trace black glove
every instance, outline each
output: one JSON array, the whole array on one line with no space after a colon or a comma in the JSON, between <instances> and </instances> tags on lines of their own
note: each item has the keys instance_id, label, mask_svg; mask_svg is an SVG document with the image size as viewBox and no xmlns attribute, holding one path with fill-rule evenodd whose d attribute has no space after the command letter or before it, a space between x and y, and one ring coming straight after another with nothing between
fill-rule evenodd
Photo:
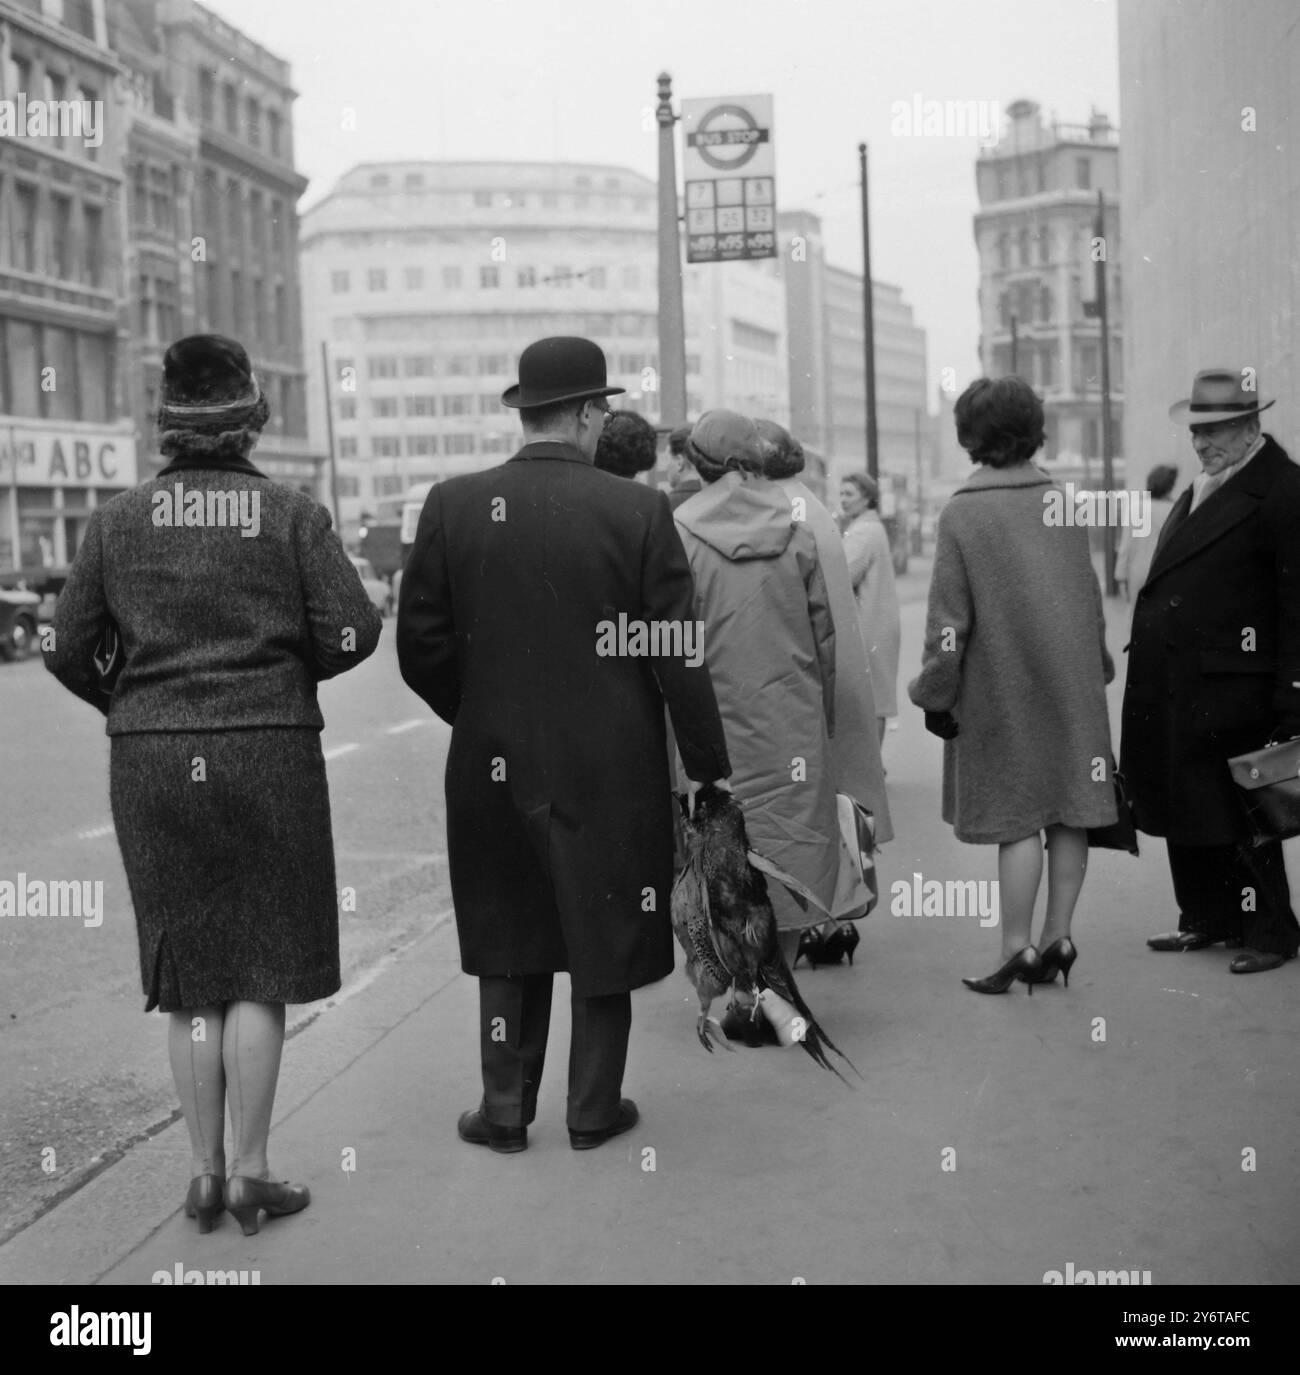
<instances>
[{"instance_id":1,"label":"black glove","mask_svg":"<svg viewBox=\"0 0 1300 1375\"><path fill-rule=\"evenodd\" d=\"M944 740L951 740L959 734L959 724L948 711L938 712L925 711L925 726L926 730Z\"/></svg>"}]
</instances>

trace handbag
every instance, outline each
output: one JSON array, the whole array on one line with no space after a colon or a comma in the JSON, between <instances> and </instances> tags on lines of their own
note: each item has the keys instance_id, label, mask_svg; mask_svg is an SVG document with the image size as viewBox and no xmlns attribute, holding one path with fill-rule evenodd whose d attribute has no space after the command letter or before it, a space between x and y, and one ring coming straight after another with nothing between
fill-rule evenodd
<instances>
[{"instance_id":1,"label":"handbag","mask_svg":"<svg viewBox=\"0 0 1300 1375\"><path fill-rule=\"evenodd\" d=\"M109 619L92 652L92 663L96 673L98 690L106 697L111 697L125 661L120 630L114 621Z\"/></svg>"},{"instance_id":2,"label":"handbag","mask_svg":"<svg viewBox=\"0 0 1300 1375\"><path fill-rule=\"evenodd\" d=\"M1104 826L1088 828L1086 832L1089 848L1102 848L1126 851L1136 856L1140 853L1133 810L1128 798L1123 777L1112 760L1112 772L1117 812L1117 822Z\"/></svg>"},{"instance_id":3,"label":"handbag","mask_svg":"<svg viewBox=\"0 0 1300 1375\"><path fill-rule=\"evenodd\" d=\"M1231 777L1241 792L1254 833L1253 842L1256 846L1300 835L1300 738L1268 745L1261 749L1231 758L1227 761Z\"/></svg>"},{"instance_id":4,"label":"handbag","mask_svg":"<svg viewBox=\"0 0 1300 1375\"><path fill-rule=\"evenodd\" d=\"M831 916L838 921L856 920L870 914L878 902L878 885L873 856L875 849L875 824L872 812L847 794L837 793L836 797L840 836L840 864L835 893L831 908Z\"/></svg>"}]
</instances>

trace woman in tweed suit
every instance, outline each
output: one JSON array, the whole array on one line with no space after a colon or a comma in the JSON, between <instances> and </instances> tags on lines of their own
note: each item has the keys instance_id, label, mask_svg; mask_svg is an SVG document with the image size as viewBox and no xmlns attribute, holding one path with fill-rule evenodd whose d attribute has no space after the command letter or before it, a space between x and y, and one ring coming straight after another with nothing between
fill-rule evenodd
<instances>
[{"instance_id":1,"label":"woman in tweed suit","mask_svg":"<svg viewBox=\"0 0 1300 1375\"><path fill-rule=\"evenodd\" d=\"M269 413L242 346L212 334L179 340L166 352L159 422L161 451L172 462L155 478L94 512L56 611L47 667L70 689L107 715L112 812L136 916L146 1008L170 1012L169 1057L193 1147L192 1178L185 1206L205 1233L225 1205L249 1236L259 1229L259 1208L274 1216L298 1211L310 1201L306 1187L270 1181L267 1142L283 1040L285 1003L322 999L340 988L337 901L317 683L353 667L374 651L382 626L322 506L267 479L248 459ZM102 635L116 625L123 663L108 692L93 662ZM235 1154L226 1180L224 1116L229 1103Z\"/></svg>"}]
</instances>

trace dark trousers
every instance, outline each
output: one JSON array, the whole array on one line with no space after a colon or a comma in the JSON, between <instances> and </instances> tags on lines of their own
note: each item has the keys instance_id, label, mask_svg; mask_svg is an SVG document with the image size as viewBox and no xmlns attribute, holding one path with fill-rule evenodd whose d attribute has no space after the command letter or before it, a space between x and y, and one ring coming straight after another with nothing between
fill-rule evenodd
<instances>
[{"instance_id":1,"label":"dark trousers","mask_svg":"<svg viewBox=\"0 0 1300 1375\"><path fill-rule=\"evenodd\" d=\"M553 977L546 974L530 976L480 976L480 1033L484 1117L494 1125L516 1127L533 1123L548 1039ZM631 1023L631 1001L629 992L588 998L571 997L572 1031L570 1044L567 1125L571 1130L592 1131L611 1125L617 1119Z\"/></svg>"},{"instance_id":2,"label":"dark trousers","mask_svg":"<svg viewBox=\"0 0 1300 1375\"><path fill-rule=\"evenodd\" d=\"M1230 845L1197 847L1167 843L1173 884L1180 911L1179 930L1200 932L1219 937L1242 937L1245 946L1262 952L1294 955L1300 945L1300 927L1293 912L1280 841L1258 847Z\"/></svg>"}]
</instances>

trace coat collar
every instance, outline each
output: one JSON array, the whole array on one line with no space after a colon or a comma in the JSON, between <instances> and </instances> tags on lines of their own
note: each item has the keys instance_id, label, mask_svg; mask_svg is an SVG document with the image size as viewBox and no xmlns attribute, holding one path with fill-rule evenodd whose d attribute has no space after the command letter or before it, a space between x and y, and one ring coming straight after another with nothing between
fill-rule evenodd
<instances>
[{"instance_id":1,"label":"coat collar","mask_svg":"<svg viewBox=\"0 0 1300 1375\"><path fill-rule=\"evenodd\" d=\"M1053 478L1031 463L1027 462L1003 468L981 466L965 484L954 492L953 496L991 489L1006 488L1017 488L1052 484Z\"/></svg>"},{"instance_id":2,"label":"coat collar","mask_svg":"<svg viewBox=\"0 0 1300 1375\"><path fill-rule=\"evenodd\" d=\"M1292 463L1286 451L1269 436L1265 436L1265 445L1194 513L1189 513L1192 496L1192 486L1183 491L1163 526L1144 589L1166 572L1191 558L1254 513L1273 485L1283 465Z\"/></svg>"},{"instance_id":3,"label":"coat collar","mask_svg":"<svg viewBox=\"0 0 1300 1375\"><path fill-rule=\"evenodd\" d=\"M535 441L525 445L513 455L509 462L538 459L556 459L581 463L587 466L593 466L592 460L587 459L576 446L562 441Z\"/></svg>"}]
</instances>

